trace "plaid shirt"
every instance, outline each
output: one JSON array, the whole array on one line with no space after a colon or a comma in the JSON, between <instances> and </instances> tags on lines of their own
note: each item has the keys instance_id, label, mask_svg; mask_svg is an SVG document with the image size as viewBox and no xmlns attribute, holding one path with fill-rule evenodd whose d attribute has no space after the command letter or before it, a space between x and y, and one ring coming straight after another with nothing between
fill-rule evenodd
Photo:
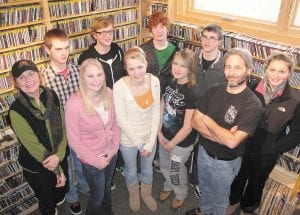
<instances>
[{"instance_id":1,"label":"plaid shirt","mask_svg":"<svg viewBox=\"0 0 300 215\"><path fill-rule=\"evenodd\" d=\"M49 63L46 68L42 71L43 82L44 86L48 87L53 90L55 91L59 98L61 105L65 106L66 103L68 98L77 90L78 90L79 84L79 66L72 64L68 64L69 72L67 80L65 80L63 75L58 74L53 71L53 70Z\"/></svg>"}]
</instances>

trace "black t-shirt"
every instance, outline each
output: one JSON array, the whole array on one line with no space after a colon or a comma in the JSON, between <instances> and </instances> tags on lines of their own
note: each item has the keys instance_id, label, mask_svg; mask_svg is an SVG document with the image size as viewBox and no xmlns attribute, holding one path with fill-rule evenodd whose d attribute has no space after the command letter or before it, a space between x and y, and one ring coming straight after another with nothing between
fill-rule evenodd
<instances>
[{"instance_id":1,"label":"black t-shirt","mask_svg":"<svg viewBox=\"0 0 300 215\"><path fill-rule=\"evenodd\" d=\"M216 59L212 60L210 60L210 61L205 59L202 54L202 66L204 71L208 69L214 62Z\"/></svg>"},{"instance_id":2,"label":"black t-shirt","mask_svg":"<svg viewBox=\"0 0 300 215\"><path fill-rule=\"evenodd\" d=\"M192 89L186 84L180 85L175 82L177 81L173 81L168 83L163 94L164 106L163 116L162 131L163 135L169 140L173 138L182 127L184 123L184 118L186 109L195 109L195 103L196 97L193 93ZM187 147L194 143L196 133L193 129L192 131L183 141L178 144L178 146L183 147Z\"/></svg>"},{"instance_id":3,"label":"black t-shirt","mask_svg":"<svg viewBox=\"0 0 300 215\"><path fill-rule=\"evenodd\" d=\"M226 91L227 83L215 85L209 88L199 100L197 106L198 110L211 118L220 126L227 129L230 129L234 126L238 126L238 130L248 133L250 137L254 132L257 125L259 119L262 113L262 104L252 91L248 88L237 94L231 94ZM228 159L233 159L243 154L245 149L245 144L246 140L235 148L231 149L225 146L215 142L209 140L201 136L199 142L201 143L208 153L219 158Z\"/></svg>"}]
</instances>

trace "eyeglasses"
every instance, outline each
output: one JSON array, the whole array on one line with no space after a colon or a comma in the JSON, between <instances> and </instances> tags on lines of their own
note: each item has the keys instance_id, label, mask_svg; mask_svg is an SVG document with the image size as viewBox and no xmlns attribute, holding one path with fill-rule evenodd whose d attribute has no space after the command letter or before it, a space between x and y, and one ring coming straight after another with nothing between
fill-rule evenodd
<instances>
[{"instance_id":1,"label":"eyeglasses","mask_svg":"<svg viewBox=\"0 0 300 215\"><path fill-rule=\"evenodd\" d=\"M93 31L97 34L102 35L107 36L105 35L112 36L114 32L115 31L111 30L109 31L100 31L102 32Z\"/></svg>"},{"instance_id":2,"label":"eyeglasses","mask_svg":"<svg viewBox=\"0 0 300 215\"><path fill-rule=\"evenodd\" d=\"M216 38L217 37L207 37L206 35L203 35L201 36L202 40L205 40L210 42L214 42L220 39Z\"/></svg>"}]
</instances>

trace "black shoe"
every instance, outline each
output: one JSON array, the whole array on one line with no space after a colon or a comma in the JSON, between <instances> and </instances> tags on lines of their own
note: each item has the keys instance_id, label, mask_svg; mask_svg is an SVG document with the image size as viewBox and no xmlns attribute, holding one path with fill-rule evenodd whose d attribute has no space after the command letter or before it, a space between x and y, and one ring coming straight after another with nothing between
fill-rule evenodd
<instances>
[{"instance_id":1,"label":"black shoe","mask_svg":"<svg viewBox=\"0 0 300 215\"><path fill-rule=\"evenodd\" d=\"M69 211L74 215L80 215L82 213L82 209L80 203L78 202L74 202L76 203L71 203L69 207Z\"/></svg>"},{"instance_id":2,"label":"black shoe","mask_svg":"<svg viewBox=\"0 0 300 215\"><path fill-rule=\"evenodd\" d=\"M199 209L201 208L195 208L193 209L192 209L186 212L185 215L206 215Z\"/></svg>"}]
</instances>

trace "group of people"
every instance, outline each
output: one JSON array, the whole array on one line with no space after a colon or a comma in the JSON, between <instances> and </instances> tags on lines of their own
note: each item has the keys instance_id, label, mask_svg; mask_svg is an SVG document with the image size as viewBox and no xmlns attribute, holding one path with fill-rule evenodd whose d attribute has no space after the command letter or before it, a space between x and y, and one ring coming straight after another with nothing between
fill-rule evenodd
<instances>
[{"instance_id":1,"label":"group of people","mask_svg":"<svg viewBox=\"0 0 300 215\"><path fill-rule=\"evenodd\" d=\"M288 79L293 71L293 63L291 57L282 52L275 52L266 60L264 79L254 80L251 76L253 62L251 54L243 49L230 49L224 55L219 49L222 39L222 30L220 26L211 24L204 27L201 37L202 50L199 56L189 49L180 49L166 38L170 24L168 19L161 11L150 15L149 28L154 38L139 47L133 47L124 52L117 44L113 43L113 22L107 17L97 18L92 25L91 36L96 42L80 55L78 66L68 63L70 48L67 34L62 29L52 29L45 34L45 48L51 61L41 73L31 60L20 60L13 65L11 73L18 91L18 96L10 108L9 115L11 125L20 142L19 161L24 170L24 175L39 200L39 209L43 215L57 215L57 206L67 200L71 214L82 214L78 191L89 196L85 215L112 214L111 186L117 160L123 160L125 168L124 173L129 195L129 206L134 213L140 209L140 198L150 211L157 212L157 199L152 195L153 171L153 160L156 155L165 180L158 197L158 201L166 201L174 191L174 197L171 202L171 208L175 210L182 207L187 196L189 181L201 190L202 195L199 201L199 207L186 212L187 215L219 215L232 214L240 207L243 214L252 214L259 206L264 185L280 154L293 148L300 142L300 122L296 120L300 117L300 93L289 85ZM189 175L187 166L191 166L193 171Z\"/></svg>"}]
</instances>

